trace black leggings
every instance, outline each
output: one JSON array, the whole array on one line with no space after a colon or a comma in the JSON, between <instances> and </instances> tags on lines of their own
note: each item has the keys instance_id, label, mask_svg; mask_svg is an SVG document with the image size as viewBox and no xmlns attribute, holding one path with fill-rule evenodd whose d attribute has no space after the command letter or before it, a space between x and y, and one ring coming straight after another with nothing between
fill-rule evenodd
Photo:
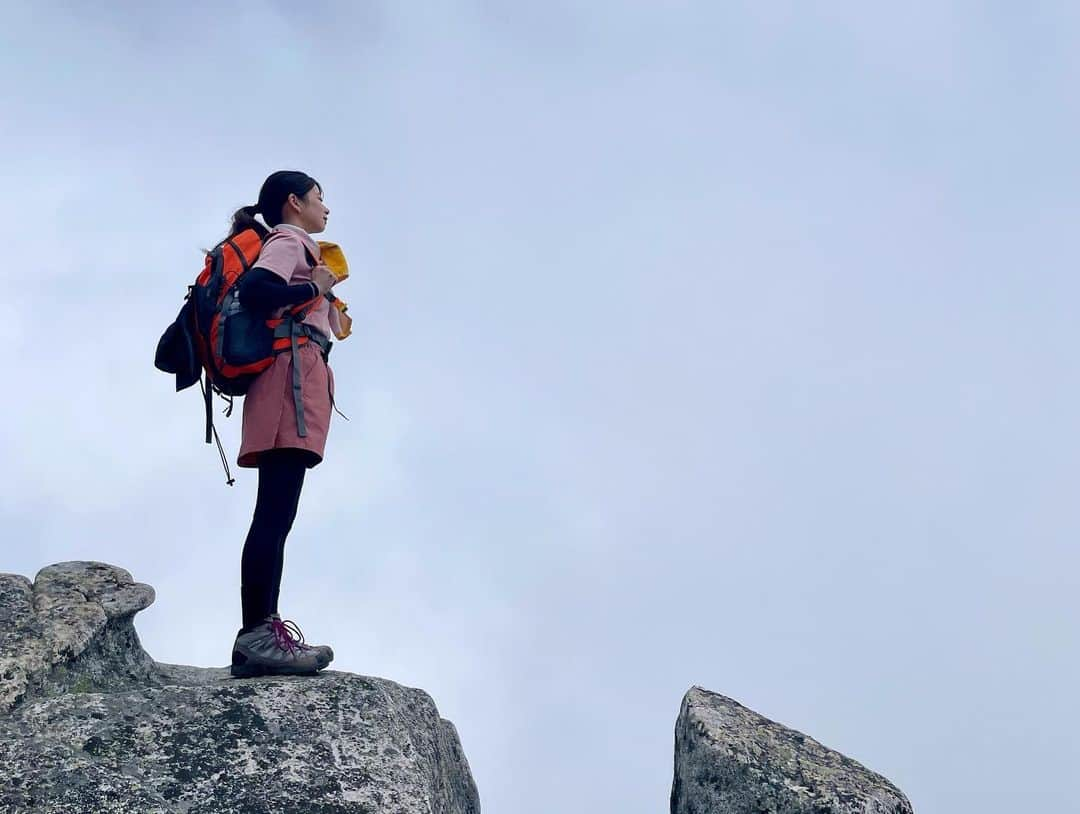
<instances>
[{"instance_id":1,"label":"black leggings","mask_svg":"<svg viewBox=\"0 0 1080 814\"><path fill-rule=\"evenodd\" d=\"M261 453L258 462L259 477L257 499L252 522L243 548L241 568L241 592L244 629L250 629L278 610L277 606L283 569L285 541L294 521L309 456L306 451L297 449L274 449Z\"/></svg>"}]
</instances>

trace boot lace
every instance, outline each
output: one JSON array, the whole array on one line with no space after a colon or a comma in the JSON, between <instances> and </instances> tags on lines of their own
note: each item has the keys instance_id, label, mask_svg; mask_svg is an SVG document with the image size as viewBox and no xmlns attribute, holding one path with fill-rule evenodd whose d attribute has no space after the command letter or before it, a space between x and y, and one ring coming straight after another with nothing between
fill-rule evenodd
<instances>
[{"instance_id":1,"label":"boot lace","mask_svg":"<svg viewBox=\"0 0 1080 814\"><path fill-rule=\"evenodd\" d=\"M313 647L304 643L304 636L298 625L290 620L283 620L272 616L269 623L279 649L290 652L313 650Z\"/></svg>"}]
</instances>

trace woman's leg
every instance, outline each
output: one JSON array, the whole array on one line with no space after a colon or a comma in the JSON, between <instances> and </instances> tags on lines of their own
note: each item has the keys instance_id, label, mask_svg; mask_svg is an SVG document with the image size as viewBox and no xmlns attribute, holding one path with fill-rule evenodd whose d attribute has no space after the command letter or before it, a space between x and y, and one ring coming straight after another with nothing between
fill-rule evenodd
<instances>
[{"instance_id":1,"label":"woman's leg","mask_svg":"<svg viewBox=\"0 0 1080 814\"><path fill-rule=\"evenodd\" d=\"M283 457L287 459L290 472L290 482L294 487L283 500L282 511L282 531L275 558L275 573L271 583L272 589L270 600L270 613L278 613L278 603L284 563L284 547L297 513L299 499L307 467L308 452L302 450L285 449L280 451Z\"/></svg>"},{"instance_id":2,"label":"woman's leg","mask_svg":"<svg viewBox=\"0 0 1080 814\"><path fill-rule=\"evenodd\" d=\"M259 476L257 500L252 522L245 543L242 555L241 593L243 613L243 626L246 631L262 622L265 617L275 610L282 572L284 542L295 516L306 469L303 456L294 454L296 450L271 450L261 454L258 462Z\"/></svg>"}]
</instances>

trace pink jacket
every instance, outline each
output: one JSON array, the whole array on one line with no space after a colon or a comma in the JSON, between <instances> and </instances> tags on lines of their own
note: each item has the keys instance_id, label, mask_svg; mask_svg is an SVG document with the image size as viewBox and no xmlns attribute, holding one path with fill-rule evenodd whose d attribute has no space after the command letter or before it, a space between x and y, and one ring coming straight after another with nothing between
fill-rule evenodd
<instances>
[{"instance_id":1,"label":"pink jacket","mask_svg":"<svg viewBox=\"0 0 1080 814\"><path fill-rule=\"evenodd\" d=\"M282 278L287 284L294 285L312 280L312 271L305 256L304 249L305 245L317 262L321 262L321 251L319 245L307 232L290 224L281 224L273 228L265 240L255 265L273 272ZM333 339L340 330L338 309L332 308L326 297L321 299L306 315L303 322L320 331L329 339ZM280 317L286 309L278 309L272 316Z\"/></svg>"}]
</instances>

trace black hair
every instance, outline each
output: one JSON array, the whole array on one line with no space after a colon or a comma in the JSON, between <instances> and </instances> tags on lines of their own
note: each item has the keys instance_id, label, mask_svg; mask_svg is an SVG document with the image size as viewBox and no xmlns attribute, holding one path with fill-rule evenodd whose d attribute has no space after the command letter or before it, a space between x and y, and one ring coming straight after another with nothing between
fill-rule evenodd
<instances>
[{"instance_id":1,"label":"black hair","mask_svg":"<svg viewBox=\"0 0 1080 814\"><path fill-rule=\"evenodd\" d=\"M254 205L242 207L234 213L229 237L232 237L247 229L255 229L261 238L265 238L269 231L255 219L254 214L261 214L268 225L273 228L282 222L282 210L291 193L303 198L315 186L321 187L316 180L303 172L283 170L272 173L263 183L258 196L258 202Z\"/></svg>"}]
</instances>

